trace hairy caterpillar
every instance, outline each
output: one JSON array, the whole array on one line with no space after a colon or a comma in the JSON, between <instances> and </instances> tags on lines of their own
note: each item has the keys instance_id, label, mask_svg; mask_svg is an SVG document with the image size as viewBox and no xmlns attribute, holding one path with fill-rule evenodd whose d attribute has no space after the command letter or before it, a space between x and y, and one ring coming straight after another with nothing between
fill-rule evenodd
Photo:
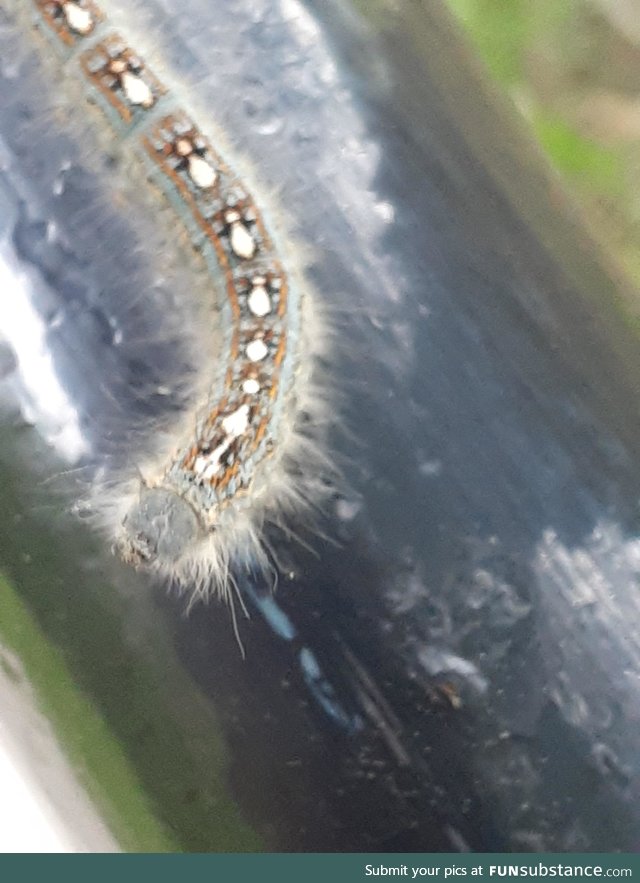
<instances>
[{"instance_id":1,"label":"hairy caterpillar","mask_svg":"<svg viewBox=\"0 0 640 883\"><path fill-rule=\"evenodd\" d=\"M131 160L127 173L160 193L189 240L196 260L206 268L212 293L218 300L219 327L213 336L221 350L210 354L212 375L202 385L203 395L191 413L185 414L144 465L137 463L130 474L101 486L91 502L123 560L146 567L205 593L210 585L228 598L232 564L252 570L267 567L263 525L314 503L330 486L319 436L325 423L323 394L311 376L314 359L324 348L325 332L295 276L249 187L223 155L209 122L179 98L170 77L147 62L147 47L110 25L109 5L86 0L29 0L32 22L58 54L64 87L85 110L90 126L100 129L100 117L108 121L110 139Z\"/></svg>"}]
</instances>

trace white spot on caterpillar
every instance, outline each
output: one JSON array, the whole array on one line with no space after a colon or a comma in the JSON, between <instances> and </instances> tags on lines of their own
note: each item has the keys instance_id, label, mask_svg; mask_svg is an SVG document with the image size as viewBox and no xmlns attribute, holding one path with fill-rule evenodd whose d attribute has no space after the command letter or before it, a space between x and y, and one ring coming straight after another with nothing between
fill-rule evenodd
<instances>
[{"instance_id":1,"label":"white spot on caterpillar","mask_svg":"<svg viewBox=\"0 0 640 883\"><path fill-rule=\"evenodd\" d=\"M129 101L133 104L148 108L152 106L155 100L152 92L148 85L139 77L129 71L125 70L120 75L120 79L124 93Z\"/></svg>"},{"instance_id":2,"label":"white spot on caterpillar","mask_svg":"<svg viewBox=\"0 0 640 883\"><path fill-rule=\"evenodd\" d=\"M214 167L196 152L196 144L188 137L180 137L175 143L175 154L186 161L188 174L193 182L202 189L209 189L217 182L218 175ZM198 148L204 150L204 146L199 138L197 144Z\"/></svg>"},{"instance_id":3,"label":"white spot on caterpillar","mask_svg":"<svg viewBox=\"0 0 640 883\"><path fill-rule=\"evenodd\" d=\"M197 457L195 463L195 472L204 480L210 480L219 474L222 467L222 458L228 451L233 441L246 433L249 426L249 406L245 403L222 420L222 428L227 437L212 451Z\"/></svg>"},{"instance_id":4,"label":"white spot on caterpillar","mask_svg":"<svg viewBox=\"0 0 640 883\"><path fill-rule=\"evenodd\" d=\"M75 2L65 2L62 7L65 18L70 28L77 33L83 36L87 35L93 30L95 23L92 15L88 10L80 6Z\"/></svg>"},{"instance_id":5,"label":"white spot on caterpillar","mask_svg":"<svg viewBox=\"0 0 640 883\"><path fill-rule=\"evenodd\" d=\"M260 390L260 385L258 381L253 378L249 378L243 382L242 387L243 391L249 395L253 395L257 394Z\"/></svg>"},{"instance_id":6,"label":"white spot on caterpillar","mask_svg":"<svg viewBox=\"0 0 640 883\"><path fill-rule=\"evenodd\" d=\"M247 227L242 221L239 213L234 210L225 212L225 220L230 226L229 238L231 247L236 256L242 259L250 259L254 257L257 249L256 243Z\"/></svg>"},{"instance_id":7,"label":"white spot on caterpillar","mask_svg":"<svg viewBox=\"0 0 640 883\"><path fill-rule=\"evenodd\" d=\"M190 177L195 184L202 189L207 189L213 187L217 179L217 174L214 168L202 158L196 154L191 154L188 159L188 172Z\"/></svg>"},{"instance_id":8,"label":"white spot on caterpillar","mask_svg":"<svg viewBox=\"0 0 640 883\"><path fill-rule=\"evenodd\" d=\"M246 431L249 425L249 406L244 404L231 414L222 420L222 425L225 432L230 436L234 438L243 435Z\"/></svg>"},{"instance_id":9,"label":"white spot on caterpillar","mask_svg":"<svg viewBox=\"0 0 640 883\"><path fill-rule=\"evenodd\" d=\"M268 354L268 348L262 339L256 338L248 344L245 351L248 359L253 362L259 362L266 358Z\"/></svg>"},{"instance_id":10,"label":"white spot on caterpillar","mask_svg":"<svg viewBox=\"0 0 640 883\"><path fill-rule=\"evenodd\" d=\"M232 439L228 438L210 453L206 455L202 455L197 458L194 467L197 474L204 480L210 480L218 474L221 468L221 458L228 449L231 443Z\"/></svg>"},{"instance_id":11,"label":"white spot on caterpillar","mask_svg":"<svg viewBox=\"0 0 640 883\"><path fill-rule=\"evenodd\" d=\"M265 286L266 280L262 277L257 277L253 282L253 287L248 298L248 305L250 310L254 316L261 318L267 315L271 312L271 302Z\"/></svg>"}]
</instances>

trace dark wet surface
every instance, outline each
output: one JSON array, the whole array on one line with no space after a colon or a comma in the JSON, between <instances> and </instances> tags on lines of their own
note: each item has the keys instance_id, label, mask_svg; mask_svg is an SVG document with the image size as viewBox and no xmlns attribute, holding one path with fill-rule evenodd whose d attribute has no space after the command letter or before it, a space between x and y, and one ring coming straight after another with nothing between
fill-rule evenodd
<instances>
[{"instance_id":1,"label":"dark wet surface","mask_svg":"<svg viewBox=\"0 0 640 883\"><path fill-rule=\"evenodd\" d=\"M275 188L286 224L298 241L312 244L309 277L339 327L332 374L342 394L334 441L349 482L311 543L316 554L274 537L281 572L274 600L259 580L244 585L253 618L240 626L248 658L242 661L226 614L215 604L183 614L185 601L158 593L154 613L168 623L180 662L215 708L231 752L230 789L268 848L292 850L633 850L639 842L640 657L638 500L639 360L636 341L614 307L615 290L556 187L548 183L505 115L495 110L435 3L402 14L378 0L359 13L357 4L238 1L211 7L205 0L186 0L163 24L168 53L197 90L198 102L233 139L267 188ZM4 62L0 82L0 126L8 160L3 164L8 241L21 266L29 268L34 304L50 323L46 342L98 462L111 468L143 408L171 407L146 393L166 383L179 386L191 369L166 318L166 296L153 287L146 256L127 243L143 238L135 222L107 209L88 175L79 211L71 206L74 185L57 195L52 183L73 151L55 127L47 133L27 77L17 83ZM154 296L127 302L131 277ZM64 247L45 235L50 221L57 224ZM17 562L8 563L17 580L26 579ZM133 261L112 263L112 248ZM120 725L113 708L108 720L116 733ZM153 771L144 784L153 793Z\"/></svg>"}]
</instances>

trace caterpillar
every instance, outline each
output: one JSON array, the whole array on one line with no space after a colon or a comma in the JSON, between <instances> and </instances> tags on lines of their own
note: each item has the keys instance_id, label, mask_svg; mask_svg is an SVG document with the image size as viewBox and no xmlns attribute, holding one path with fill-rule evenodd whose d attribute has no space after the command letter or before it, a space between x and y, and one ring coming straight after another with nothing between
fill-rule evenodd
<instances>
[{"instance_id":1,"label":"caterpillar","mask_svg":"<svg viewBox=\"0 0 640 883\"><path fill-rule=\"evenodd\" d=\"M220 352L212 353L213 377L203 384L204 394L191 413L182 414L165 448L154 453L151 464L96 489L91 504L122 560L135 566L153 570L203 595L211 589L229 600L234 568L269 569L270 558L264 536L265 525L313 508L331 488L333 471L323 450L326 394L315 380L314 367L326 348L326 324L283 252L285 248L245 180L211 134L212 124L186 104L169 73L152 68L145 49L111 24L106 5L92 0L30 0L33 24L58 55L64 82L80 96L92 126L101 127L98 115L107 122L109 138L132 158L129 175L143 171L142 182L159 193L190 241L194 257L206 268L213 299L218 302Z\"/></svg>"}]
</instances>

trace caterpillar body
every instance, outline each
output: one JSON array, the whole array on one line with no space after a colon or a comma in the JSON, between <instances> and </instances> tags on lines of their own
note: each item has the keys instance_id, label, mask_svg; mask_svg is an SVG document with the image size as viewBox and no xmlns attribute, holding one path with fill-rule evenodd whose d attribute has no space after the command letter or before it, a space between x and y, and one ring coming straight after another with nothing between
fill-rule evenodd
<instances>
[{"instance_id":1,"label":"caterpillar body","mask_svg":"<svg viewBox=\"0 0 640 883\"><path fill-rule=\"evenodd\" d=\"M204 266L218 305L220 352L210 354L214 373L203 386L204 397L189 414L182 414L170 441L143 466L134 463L131 474L98 488L91 503L122 559L136 566L145 566L205 594L211 587L229 598L233 567L266 568L269 560L263 534L265 524L314 505L332 484L320 437L326 424L323 391L315 384L313 367L324 350L324 326L283 253L284 249L249 188L210 133L212 127L182 101L169 76L148 64L146 50L110 24L107 4L84 0L30 0L33 24L59 56L63 79L74 84L89 117L97 117L91 105L107 120L111 139L134 159L133 170L144 169L142 184L160 192L189 238L194 257Z\"/></svg>"}]
</instances>

